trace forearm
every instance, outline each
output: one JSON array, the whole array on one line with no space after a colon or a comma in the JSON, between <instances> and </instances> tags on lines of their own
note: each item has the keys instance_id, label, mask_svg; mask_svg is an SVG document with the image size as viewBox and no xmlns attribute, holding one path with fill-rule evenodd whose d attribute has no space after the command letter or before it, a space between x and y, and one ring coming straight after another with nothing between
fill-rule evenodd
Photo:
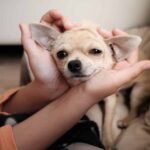
<instances>
[{"instance_id":1,"label":"forearm","mask_svg":"<svg viewBox=\"0 0 150 150\"><path fill-rule=\"evenodd\" d=\"M52 93L50 93L49 88L48 88L40 83L34 81L29 84L21 88L14 96L10 97L10 99L6 102L5 102L3 107L3 111L11 113L30 113L34 112L38 110L49 103L52 99L51 95L55 95Z\"/></svg>"},{"instance_id":2,"label":"forearm","mask_svg":"<svg viewBox=\"0 0 150 150\"><path fill-rule=\"evenodd\" d=\"M42 150L44 149L51 144L57 139L61 136L77 122L93 104L89 96L85 95L84 93L80 91L76 91L76 89L73 89L68 92L62 97L52 103L48 105L28 119L14 127L13 130L17 145L19 150L27 150L25 149L32 150ZM74 94L74 93L78 93L79 94Z\"/></svg>"}]
</instances>

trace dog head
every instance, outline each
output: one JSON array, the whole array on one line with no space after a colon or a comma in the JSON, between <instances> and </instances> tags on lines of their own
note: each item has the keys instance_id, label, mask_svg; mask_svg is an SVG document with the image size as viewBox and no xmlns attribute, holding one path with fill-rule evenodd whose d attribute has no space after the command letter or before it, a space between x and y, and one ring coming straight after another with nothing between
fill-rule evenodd
<instances>
[{"instance_id":1,"label":"dog head","mask_svg":"<svg viewBox=\"0 0 150 150\"><path fill-rule=\"evenodd\" d=\"M141 41L140 37L134 36L118 36L110 38L111 39L104 40L97 31L97 27L93 25L81 25L80 27L76 27L63 33L58 32L58 31L51 27L49 27L39 24L30 24L31 33L34 40L43 47L50 51L56 63L58 68L68 82L73 85L79 83L88 79L96 73L102 70L112 68L115 63L128 57L128 56L134 49L138 47Z\"/></svg>"}]
</instances>

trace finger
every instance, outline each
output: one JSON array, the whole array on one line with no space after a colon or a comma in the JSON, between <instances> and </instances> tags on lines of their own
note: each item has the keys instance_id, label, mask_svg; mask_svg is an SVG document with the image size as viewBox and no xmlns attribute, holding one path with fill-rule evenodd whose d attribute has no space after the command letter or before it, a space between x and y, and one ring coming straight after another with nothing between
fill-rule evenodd
<instances>
[{"instance_id":1,"label":"finger","mask_svg":"<svg viewBox=\"0 0 150 150\"><path fill-rule=\"evenodd\" d=\"M68 26L64 24L67 23L61 19L63 18L56 20L51 24L51 26L61 32L63 32L67 29L70 29L70 27L65 27Z\"/></svg>"},{"instance_id":2,"label":"finger","mask_svg":"<svg viewBox=\"0 0 150 150\"><path fill-rule=\"evenodd\" d=\"M62 26L62 20L58 19L60 20L55 20L54 24L59 27Z\"/></svg>"},{"instance_id":3,"label":"finger","mask_svg":"<svg viewBox=\"0 0 150 150\"><path fill-rule=\"evenodd\" d=\"M49 24L53 23L55 20L58 20L62 18L62 14L57 10L54 9L49 11L42 17L40 22L42 23L43 22L47 22Z\"/></svg>"},{"instance_id":4,"label":"finger","mask_svg":"<svg viewBox=\"0 0 150 150\"><path fill-rule=\"evenodd\" d=\"M121 87L119 86L127 83L132 80L133 80L144 71L150 69L150 61L149 61L145 60L147 61L142 61L135 64L131 66L121 70L117 72L115 79L116 77L117 81L116 83L119 84L116 86Z\"/></svg>"},{"instance_id":5,"label":"finger","mask_svg":"<svg viewBox=\"0 0 150 150\"><path fill-rule=\"evenodd\" d=\"M28 47L29 43L28 45L28 41L32 40L31 39L31 34L29 28L29 26L24 24L19 24L20 29L21 33L21 41L25 50L28 51L29 48Z\"/></svg>"},{"instance_id":6,"label":"finger","mask_svg":"<svg viewBox=\"0 0 150 150\"><path fill-rule=\"evenodd\" d=\"M127 59L127 61L131 64L133 64L137 62L138 60L138 49L134 50L133 51ZM112 32L113 36L122 35L127 35L129 34L117 28L113 29Z\"/></svg>"},{"instance_id":7,"label":"finger","mask_svg":"<svg viewBox=\"0 0 150 150\"><path fill-rule=\"evenodd\" d=\"M73 26L74 28L74 25L69 19L64 17L58 10L53 10L55 9L48 11L41 19L41 23L45 23L45 22L49 24L50 25L55 25L60 31L63 30L68 30L72 28Z\"/></svg>"},{"instance_id":8,"label":"finger","mask_svg":"<svg viewBox=\"0 0 150 150\"><path fill-rule=\"evenodd\" d=\"M134 49L132 53L131 51L131 53L127 59L127 61L131 64L133 64L137 62L139 57L139 49L135 49L135 51Z\"/></svg>"},{"instance_id":9,"label":"finger","mask_svg":"<svg viewBox=\"0 0 150 150\"><path fill-rule=\"evenodd\" d=\"M35 44L35 40L34 42L31 37L31 33L29 29L29 26L24 24L20 24L19 26L21 31L21 41L23 45L24 49L28 54L29 56L29 54L32 55L37 55L37 49L38 47L36 43Z\"/></svg>"},{"instance_id":10,"label":"finger","mask_svg":"<svg viewBox=\"0 0 150 150\"><path fill-rule=\"evenodd\" d=\"M21 33L21 37L24 39L25 38L26 39L27 38L31 38L31 34L29 30L29 26L24 24L19 24L20 29Z\"/></svg>"},{"instance_id":11,"label":"finger","mask_svg":"<svg viewBox=\"0 0 150 150\"><path fill-rule=\"evenodd\" d=\"M82 24L79 23L70 21L69 19L64 17L62 20L57 20L55 23L55 25L61 29L63 30L61 31L69 30L75 27L78 27Z\"/></svg>"},{"instance_id":12,"label":"finger","mask_svg":"<svg viewBox=\"0 0 150 150\"><path fill-rule=\"evenodd\" d=\"M128 61L124 60L125 61L122 61L118 63L114 66L114 69L118 70L123 69L130 66L131 65Z\"/></svg>"},{"instance_id":13,"label":"finger","mask_svg":"<svg viewBox=\"0 0 150 150\"><path fill-rule=\"evenodd\" d=\"M127 35L127 33L117 28L114 28L112 31L112 35L114 36L121 35Z\"/></svg>"},{"instance_id":14,"label":"finger","mask_svg":"<svg viewBox=\"0 0 150 150\"><path fill-rule=\"evenodd\" d=\"M74 27L74 26L73 22L69 19L65 17L62 17L62 25L66 31L67 30L68 30Z\"/></svg>"},{"instance_id":15,"label":"finger","mask_svg":"<svg viewBox=\"0 0 150 150\"><path fill-rule=\"evenodd\" d=\"M112 33L111 32L104 29L98 28L97 30L100 35L104 38L108 38L112 37Z\"/></svg>"}]
</instances>

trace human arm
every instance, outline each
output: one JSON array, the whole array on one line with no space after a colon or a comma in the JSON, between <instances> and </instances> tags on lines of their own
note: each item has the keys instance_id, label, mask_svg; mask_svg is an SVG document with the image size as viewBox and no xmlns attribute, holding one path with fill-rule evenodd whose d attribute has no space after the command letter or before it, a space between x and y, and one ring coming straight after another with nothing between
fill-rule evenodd
<instances>
[{"instance_id":1,"label":"human arm","mask_svg":"<svg viewBox=\"0 0 150 150\"><path fill-rule=\"evenodd\" d=\"M42 150L53 143L57 139L61 136L75 124L86 112L86 111L96 103L105 97L115 92L122 86L134 78L144 70L150 68L150 62L144 61L132 66L126 68L109 70L110 71L102 72L97 74L91 79L84 83L72 88L61 97L51 103L38 112L28 119L12 128L13 130L17 145L19 150L29 149L34 150ZM23 132L27 130L29 132Z\"/></svg>"},{"instance_id":2,"label":"human arm","mask_svg":"<svg viewBox=\"0 0 150 150\"><path fill-rule=\"evenodd\" d=\"M22 44L24 45L24 49L26 52L28 56L31 69L35 78L35 80L28 84L29 85L24 86L15 94L11 98L11 99L4 103L3 111L5 111L11 113L29 113L34 112L38 110L50 102L54 99L61 95L69 89L68 85L62 77L57 68L49 52L45 50L35 43L31 38L30 32L28 26L24 25L20 25L21 32L21 36ZM53 26L59 30L67 30L71 28L75 25L60 13L56 10L51 10L48 12L42 17L41 22Z\"/></svg>"},{"instance_id":3,"label":"human arm","mask_svg":"<svg viewBox=\"0 0 150 150\"><path fill-rule=\"evenodd\" d=\"M33 82L27 86L13 97L13 101L11 100L7 106L11 106L11 108L9 107L5 107L7 111L10 110L8 111L15 112L13 111L20 112L30 112L33 108L32 106L34 105L34 109L36 110L41 107L46 105L51 100L64 93L68 88L68 86L65 82L62 77L59 73L53 61L48 52L49 51L41 50L41 48L37 46L39 45L32 46L36 43L32 44L31 43L35 42L30 39L30 34L27 26L23 26L23 28L25 28L22 33L24 35L23 42L25 46L25 49L31 61L30 63L33 71L39 82ZM127 34L121 31L117 31L113 30L112 33L107 31L108 32L100 32L101 35L105 38L107 38L114 35L121 34ZM129 66L129 65L133 64L134 57L133 55L129 61L124 61L118 64L117 63L116 69L123 65ZM17 107L16 111L15 109L14 111L14 106L17 106L16 103L22 106L21 104L23 103L28 104L28 107ZM45 19L50 20L49 23L50 24L52 23L50 18L50 15L46 15ZM57 18L55 22L57 25L58 18L59 20L62 16L58 17L58 13L56 18ZM23 97L24 99L19 103L17 101ZM66 22L62 18L62 22ZM41 68L37 68L37 66L41 66ZM23 96L28 94L28 97ZM30 100L27 99L29 96ZM46 65L41 65L41 64L45 64ZM137 50L133 52L137 52ZM65 27L68 28L69 30L69 27ZM40 49L39 50L39 51L36 50ZM26 103L29 102L31 103Z\"/></svg>"},{"instance_id":4,"label":"human arm","mask_svg":"<svg viewBox=\"0 0 150 150\"><path fill-rule=\"evenodd\" d=\"M21 149L33 149L31 150L38 149L43 149L54 142L58 138L74 125L86 112L90 107L96 103L101 99L111 94L119 89L123 85L129 81L134 78L139 74L145 69L150 67L148 62L140 62L139 64L124 67L116 68L102 72L96 75L88 81L80 85L69 90L66 94L59 98L55 101L48 105L28 119L14 127L13 130L17 145Z\"/></svg>"},{"instance_id":5,"label":"human arm","mask_svg":"<svg viewBox=\"0 0 150 150\"><path fill-rule=\"evenodd\" d=\"M150 68L150 61L145 61L134 64L130 62L124 61L116 65L114 69L105 71L97 74L90 80L78 86L71 89L64 95L55 101L48 105L43 109L34 115L28 120L28 119L24 122L15 126L13 130L16 140L17 146L22 150L23 149L41 150L50 145L61 136L75 124L86 112L86 111L96 103L105 97L115 92L125 84L137 77L143 70ZM26 130L26 128L30 131L32 139L29 137L28 133L22 133L23 130ZM25 144L24 141L28 141L28 144ZM38 125L38 128L34 128Z\"/></svg>"}]
</instances>

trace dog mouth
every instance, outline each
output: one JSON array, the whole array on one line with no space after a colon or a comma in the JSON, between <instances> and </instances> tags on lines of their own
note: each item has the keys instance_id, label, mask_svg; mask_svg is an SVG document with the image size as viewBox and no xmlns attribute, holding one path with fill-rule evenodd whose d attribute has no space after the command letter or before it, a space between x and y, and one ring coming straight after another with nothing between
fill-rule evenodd
<instances>
[{"instance_id":1,"label":"dog mouth","mask_svg":"<svg viewBox=\"0 0 150 150\"><path fill-rule=\"evenodd\" d=\"M81 78L90 77L90 75L77 74L72 76L74 78Z\"/></svg>"},{"instance_id":2,"label":"dog mouth","mask_svg":"<svg viewBox=\"0 0 150 150\"><path fill-rule=\"evenodd\" d=\"M76 74L74 74L70 77L73 78L79 79L82 78L80 79L88 78L92 77L97 71L98 70L94 70L93 72L89 74L84 74L80 73Z\"/></svg>"}]
</instances>

